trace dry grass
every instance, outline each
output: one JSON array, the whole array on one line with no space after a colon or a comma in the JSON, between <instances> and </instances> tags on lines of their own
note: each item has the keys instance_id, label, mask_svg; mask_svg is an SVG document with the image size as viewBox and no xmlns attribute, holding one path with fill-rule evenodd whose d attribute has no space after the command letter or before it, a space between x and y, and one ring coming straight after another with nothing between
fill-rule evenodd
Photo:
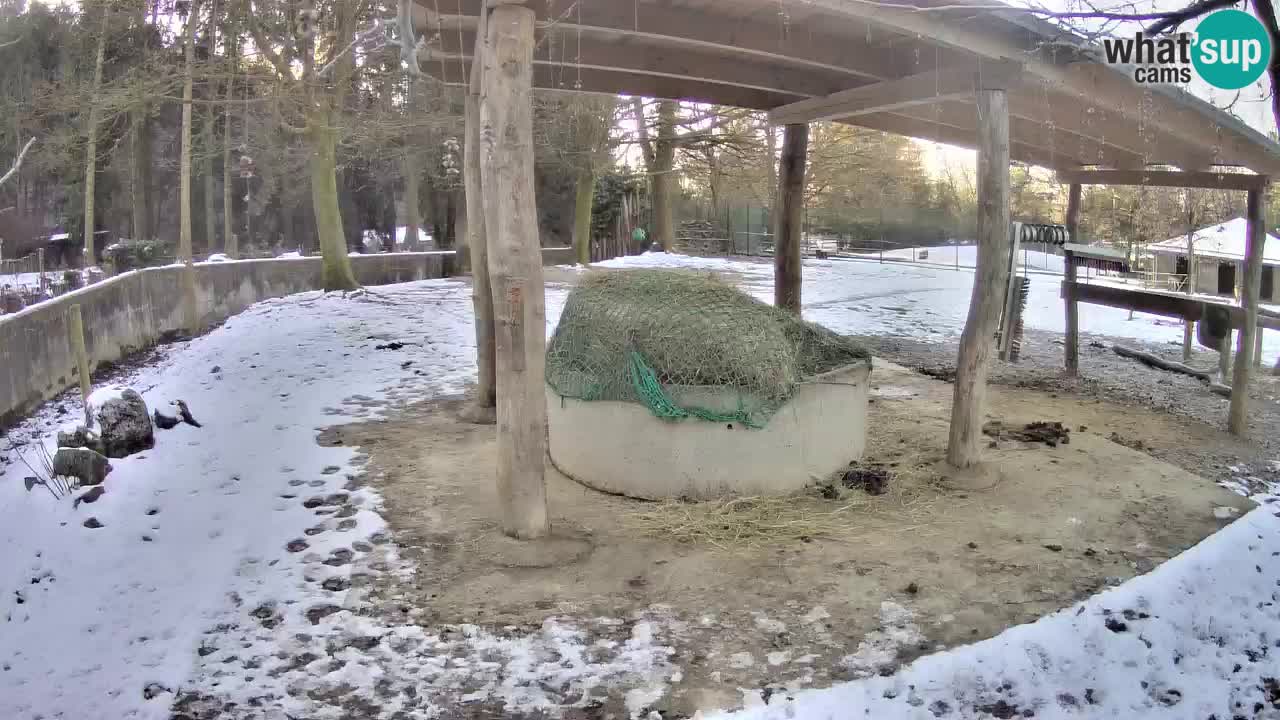
<instances>
[{"instance_id":1,"label":"dry grass","mask_svg":"<svg viewBox=\"0 0 1280 720\"><path fill-rule=\"evenodd\" d=\"M871 495L858 489L844 489L838 480L790 495L738 497L696 502L671 501L658 503L626 516L627 524L651 536L689 543L705 543L724 550L749 550L762 545L775 545L788 542L804 542L818 538L849 542L870 534L921 529L938 520L942 512L943 491L939 488L933 462L923 452L910 457L896 456L885 491L880 495ZM869 453L869 462L880 461Z\"/></svg>"}]
</instances>

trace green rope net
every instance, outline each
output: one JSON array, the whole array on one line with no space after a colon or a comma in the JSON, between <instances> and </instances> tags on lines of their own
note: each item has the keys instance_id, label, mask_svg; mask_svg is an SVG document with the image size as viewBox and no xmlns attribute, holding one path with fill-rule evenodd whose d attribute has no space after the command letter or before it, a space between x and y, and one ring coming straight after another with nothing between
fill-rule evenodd
<instances>
[{"instance_id":1,"label":"green rope net","mask_svg":"<svg viewBox=\"0 0 1280 720\"><path fill-rule=\"evenodd\" d=\"M546 379L551 388L562 396L591 401L610 400L641 403L659 418L676 421L691 417L707 421L737 423L758 429L792 396L804 379L870 357L855 341L755 299L711 275L678 270L637 270L589 273L570 294L547 352Z\"/></svg>"}]
</instances>

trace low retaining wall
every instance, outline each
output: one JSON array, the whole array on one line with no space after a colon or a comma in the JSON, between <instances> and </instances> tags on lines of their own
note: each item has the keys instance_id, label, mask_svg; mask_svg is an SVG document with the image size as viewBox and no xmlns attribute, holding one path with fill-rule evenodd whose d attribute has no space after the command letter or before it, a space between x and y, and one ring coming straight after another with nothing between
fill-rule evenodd
<instances>
[{"instance_id":1,"label":"low retaining wall","mask_svg":"<svg viewBox=\"0 0 1280 720\"><path fill-rule=\"evenodd\" d=\"M789 493L827 478L864 454L870 361L863 361L826 373L801 384L794 395L759 429L689 418L676 422L660 419L639 403L597 400L587 401L562 397L547 385L549 456L559 471L587 486L611 493L646 499L690 498L700 500L732 495L773 495ZM736 392L698 388L685 392L674 391L676 404L728 411L738 406Z\"/></svg>"},{"instance_id":2,"label":"low retaining wall","mask_svg":"<svg viewBox=\"0 0 1280 720\"><path fill-rule=\"evenodd\" d=\"M128 272L0 318L0 430L11 425L40 403L79 381L68 337L65 314L70 305L81 304L90 368L113 361L183 329L182 267L171 266ZM198 318L202 327L217 324L259 301L316 289L320 286L321 258L306 257L196 264L195 269ZM456 271L454 251L351 256L353 270L359 283L370 286L452 276ZM543 252L544 265L572 262L572 248L546 248Z\"/></svg>"}]
</instances>

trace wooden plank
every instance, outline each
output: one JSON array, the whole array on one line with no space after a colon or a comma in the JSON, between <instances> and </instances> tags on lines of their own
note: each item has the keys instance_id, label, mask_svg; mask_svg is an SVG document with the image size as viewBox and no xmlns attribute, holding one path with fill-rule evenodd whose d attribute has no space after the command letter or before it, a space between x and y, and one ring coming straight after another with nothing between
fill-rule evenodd
<instances>
[{"instance_id":1,"label":"wooden plank","mask_svg":"<svg viewBox=\"0 0 1280 720\"><path fill-rule=\"evenodd\" d=\"M531 80L535 12L522 6L503 4L494 8L488 20L480 110L481 178L485 209L485 226L490 244L489 260L495 315L497 402L497 484L503 532L520 540L542 537L549 533L544 476L546 445L546 407L544 385L545 320L544 295L533 178L533 156Z\"/></svg>"},{"instance_id":2,"label":"wooden plank","mask_svg":"<svg viewBox=\"0 0 1280 720\"><path fill-rule=\"evenodd\" d=\"M801 123L785 125L782 152L779 165L778 210L775 214L775 305L797 314L801 313L803 207L809 125Z\"/></svg>"},{"instance_id":3,"label":"wooden plank","mask_svg":"<svg viewBox=\"0 0 1280 720\"><path fill-rule=\"evenodd\" d=\"M1196 322L1203 317L1205 308L1209 306L1222 307L1227 311L1232 329L1244 328L1245 314L1241 307L1180 295L1137 288L1126 288L1107 285L1077 283L1073 288L1077 301ZM1280 316L1260 311L1257 320L1258 327L1280 331ZM1068 290L1064 281L1060 293L1064 298Z\"/></svg>"},{"instance_id":4,"label":"wooden plank","mask_svg":"<svg viewBox=\"0 0 1280 720\"><path fill-rule=\"evenodd\" d=\"M1058 181L1086 185L1119 185L1215 189L1226 190L1260 190L1269 183L1269 177L1264 175L1237 173L1205 172L1194 171L1188 172L1153 170L1092 170L1058 170Z\"/></svg>"},{"instance_id":5,"label":"wooden plank","mask_svg":"<svg viewBox=\"0 0 1280 720\"><path fill-rule=\"evenodd\" d=\"M770 112L770 122L776 125L822 121L894 110L915 105L935 103L950 99L970 99L981 85L1007 87L1017 83L1022 71L1021 66L1013 62L980 63L977 69L941 69L845 90L821 97L804 100L777 108Z\"/></svg>"},{"instance_id":6,"label":"wooden plank","mask_svg":"<svg viewBox=\"0 0 1280 720\"><path fill-rule=\"evenodd\" d=\"M1077 375L1079 371L1079 330L1077 297L1074 291L1076 284L1076 268L1072 251L1064 251L1064 272L1065 278L1064 287L1065 325L1064 368L1068 375ZM1078 184L1070 184L1065 222L1070 243L1075 243L1079 240L1078 223L1081 204L1082 186Z\"/></svg>"},{"instance_id":7,"label":"wooden plank","mask_svg":"<svg viewBox=\"0 0 1280 720\"><path fill-rule=\"evenodd\" d=\"M968 468L980 460L980 446L988 364L1008 275L1009 227L1009 121L1006 90L998 89L982 89L977 94L979 143L977 165L977 238L979 243L971 301L958 352L947 456L948 463L957 468Z\"/></svg>"},{"instance_id":8,"label":"wooden plank","mask_svg":"<svg viewBox=\"0 0 1280 720\"><path fill-rule=\"evenodd\" d=\"M1064 296L1069 293L1073 293L1077 301L1092 304L1137 311L1166 317L1197 321L1203 316L1204 301L1177 295L1104 285L1078 283L1069 289L1064 281L1062 291Z\"/></svg>"},{"instance_id":9,"label":"wooden plank","mask_svg":"<svg viewBox=\"0 0 1280 720\"><path fill-rule=\"evenodd\" d=\"M1265 190L1258 189L1249 191L1246 216L1248 226L1242 295L1243 326L1239 333L1239 340L1232 377L1232 389L1227 429L1233 434L1243 436L1248 432L1248 394L1255 340L1258 332L1258 308L1266 233L1265 208Z\"/></svg>"}]
</instances>

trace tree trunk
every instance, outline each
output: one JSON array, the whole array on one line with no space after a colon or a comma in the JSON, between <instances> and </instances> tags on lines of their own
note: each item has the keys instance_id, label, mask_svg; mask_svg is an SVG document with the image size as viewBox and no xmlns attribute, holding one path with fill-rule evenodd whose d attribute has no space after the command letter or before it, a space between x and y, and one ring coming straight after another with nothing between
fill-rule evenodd
<instances>
[{"instance_id":1,"label":"tree trunk","mask_svg":"<svg viewBox=\"0 0 1280 720\"><path fill-rule=\"evenodd\" d=\"M1241 297L1244 313L1244 324L1240 331L1232 380L1228 429L1232 434L1240 436L1247 434L1248 426L1248 395L1255 339L1258 332L1258 309L1266 232L1265 203L1265 190L1253 190L1248 193L1247 211L1248 231Z\"/></svg>"},{"instance_id":2,"label":"tree trunk","mask_svg":"<svg viewBox=\"0 0 1280 720\"><path fill-rule=\"evenodd\" d=\"M489 260L497 328L498 442L498 492L504 532L518 539L534 539L549 533L545 493L546 409L544 369L545 333L544 293L533 182L533 161L531 82L535 12L527 7L498 4L489 20L482 99L480 109L482 179L486 224L494 240Z\"/></svg>"},{"instance_id":3,"label":"tree trunk","mask_svg":"<svg viewBox=\"0 0 1280 720\"><path fill-rule=\"evenodd\" d=\"M97 149L97 133L99 122L99 95L101 90L108 23L108 7L104 4L100 9L102 16L96 46L95 60L86 133L85 186L84 193L84 267L96 266L95 235L95 216Z\"/></svg>"},{"instance_id":4,"label":"tree trunk","mask_svg":"<svg viewBox=\"0 0 1280 720\"><path fill-rule=\"evenodd\" d=\"M675 233L673 215L673 195L676 185L674 176L674 157L676 146L675 129L677 102L664 100L659 103L658 116L658 136L655 146L653 165L650 169L652 180L655 242L659 244L664 252L671 252L674 247Z\"/></svg>"},{"instance_id":5,"label":"tree trunk","mask_svg":"<svg viewBox=\"0 0 1280 720\"><path fill-rule=\"evenodd\" d=\"M195 25L199 10L199 0L193 0L189 6L184 47L184 77L180 148L180 183L179 196L180 220L178 258L184 265L183 275L184 297L183 301L184 325L188 331L195 332L198 321L195 304L195 293L194 270L192 266L192 209L191 205L192 163L193 66L194 60Z\"/></svg>"},{"instance_id":6,"label":"tree trunk","mask_svg":"<svg viewBox=\"0 0 1280 720\"><path fill-rule=\"evenodd\" d=\"M494 300L491 289L486 231L486 220L481 179L480 101L483 70L483 60L473 62L468 93L465 99L465 128L463 170L467 223L467 256L471 265L473 306L477 352L477 386L474 406L470 409L468 419L474 422L492 422L496 401ZM482 13L473 56L478 59L484 58L486 35L486 14Z\"/></svg>"},{"instance_id":7,"label":"tree trunk","mask_svg":"<svg viewBox=\"0 0 1280 720\"><path fill-rule=\"evenodd\" d=\"M982 89L977 92L978 127L977 202L977 236L979 244L970 305L958 352L947 457L948 463L957 468L967 468L980 461L980 444L988 365L1009 272L1009 124L1007 94L1003 89Z\"/></svg>"},{"instance_id":8,"label":"tree trunk","mask_svg":"<svg viewBox=\"0 0 1280 720\"><path fill-rule=\"evenodd\" d=\"M1079 374L1079 335L1078 306L1074 285L1077 278L1073 252L1064 252L1064 280L1067 288L1064 295L1065 320L1064 366L1066 374L1073 376ZM1082 188L1079 183L1072 183L1069 188L1068 202L1066 212L1066 226L1069 242L1073 244L1078 243L1079 237L1078 225Z\"/></svg>"},{"instance_id":9,"label":"tree trunk","mask_svg":"<svg viewBox=\"0 0 1280 720\"><path fill-rule=\"evenodd\" d=\"M151 127L148 108L145 104L130 111L131 141L130 173L131 189L132 238L136 240L152 240L151 220Z\"/></svg>"},{"instance_id":10,"label":"tree trunk","mask_svg":"<svg viewBox=\"0 0 1280 720\"><path fill-rule=\"evenodd\" d=\"M234 179L232 161L232 102L234 87L234 81L229 72L226 84L226 104L224 108L224 128L222 148L223 168L223 216L224 252L231 259L237 259L239 255L238 238L234 221L233 183Z\"/></svg>"},{"instance_id":11,"label":"tree trunk","mask_svg":"<svg viewBox=\"0 0 1280 720\"><path fill-rule=\"evenodd\" d=\"M416 139L415 134L410 133L410 147L406 148L404 153L402 171L404 175L403 192L403 201L406 231L405 235L406 247L417 249L421 216L421 210L419 204L419 169L413 145ZM407 78L405 106L411 128L417 113L417 100L415 90L415 79L412 74Z\"/></svg>"},{"instance_id":12,"label":"tree trunk","mask_svg":"<svg viewBox=\"0 0 1280 720\"><path fill-rule=\"evenodd\" d=\"M787 124L784 131L783 147L780 165L778 190L779 206L776 216L775 247L775 305L799 315L801 311L802 291L802 239L805 177L809 128L807 124Z\"/></svg>"},{"instance_id":13,"label":"tree trunk","mask_svg":"<svg viewBox=\"0 0 1280 720\"><path fill-rule=\"evenodd\" d=\"M203 190L205 245L204 250L206 254L213 252L216 245L217 229L215 207L216 189L214 155L214 135L213 131L216 117L214 106L210 105L206 114L202 135L202 149L205 156L203 178Z\"/></svg>"},{"instance_id":14,"label":"tree trunk","mask_svg":"<svg viewBox=\"0 0 1280 720\"><path fill-rule=\"evenodd\" d=\"M329 125L327 112L317 111L308 121L308 138L311 145L310 168L313 212L322 260L322 287L324 291L355 290L358 286L352 270L344 237L344 229L339 203L336 175L336 131Z\"/></svg>"},{"instance_id":15,"label":"tree trunk","mask_svg":"<svg viewBox=\"0 0 1280 720\"><path fill-rule=\"evenodd\" d=\"M590 170L580 170L576 184L573 241L577 262L582 265L589 265L591 258L592 224L592 210L596 180L595 174Z\"/></svg>"}]
</instances>

